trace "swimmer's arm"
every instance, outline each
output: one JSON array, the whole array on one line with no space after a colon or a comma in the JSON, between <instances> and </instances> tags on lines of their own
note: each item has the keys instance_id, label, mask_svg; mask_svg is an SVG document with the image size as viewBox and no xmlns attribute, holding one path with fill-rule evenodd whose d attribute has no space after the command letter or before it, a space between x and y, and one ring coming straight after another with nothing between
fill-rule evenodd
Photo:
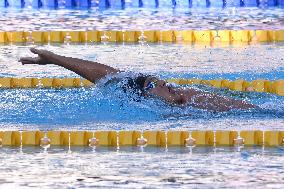
<instances>
[{"instance_id":1,"label":"swimmer's arm","mask_svg":"<svg viewBox=\"0 0 284 189\"><path fill-rule=\"evenodd\" d=\"M100 79L104 77L108 74L116 73L120 71L110 66L109 66L95 62L90 61L86 60L58 55L49 51L44 50L40 50L33 48L31 48L31 52L38 55L38 57L36 58L26 57L19 60L23 64L42 64L40 65L48 64L52 64L60 66L72 71L81 76L87 79L92 82L95 82Z\"/></svg>"}]
</instances>

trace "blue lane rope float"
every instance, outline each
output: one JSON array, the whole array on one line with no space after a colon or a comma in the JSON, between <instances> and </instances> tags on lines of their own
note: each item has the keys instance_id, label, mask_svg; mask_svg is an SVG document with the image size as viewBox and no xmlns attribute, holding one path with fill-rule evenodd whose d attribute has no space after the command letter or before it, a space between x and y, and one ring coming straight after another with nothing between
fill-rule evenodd
<instances>
[{"instance_id":1,"label":"blue lane rope float","mask_svg":"<svg viewBox=\"0 0 284 189\"><path fill-rule=\"evenodd\" d=\"M183 0L182 2L174 0L167 0L171 2L164 6L172 5L170 6L174 8L180 5L185 6L190 8L201 7L259 7L263 7L284 6L284 0L268 0L264 1L258 0L235 0L231 1L223 0ZM128 7L161 7L161 4L159 0L134 0L131 2L127 2L124 0L110 1L112 0L99 0L93 4L91 0L65 0L62 5L66 8L73 8L77 7L82 8L98 7L103 9L113 7L125 9L123 8ZM59 0L32 0L32 7L37 8L45 7L48 8L58 8L59 4ZM26 2L29 0L0 0L0 7L13 7L22 8L28 6L30 2Z\"/></svg>"}]
</instances>

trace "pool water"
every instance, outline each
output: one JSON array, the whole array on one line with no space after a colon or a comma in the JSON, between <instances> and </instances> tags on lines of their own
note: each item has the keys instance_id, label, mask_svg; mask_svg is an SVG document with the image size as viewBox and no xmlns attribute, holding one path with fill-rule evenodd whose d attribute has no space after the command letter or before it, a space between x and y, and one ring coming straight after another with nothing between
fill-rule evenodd
<instances>
[{"instance_id":1,"label":"pool water","mask_svg":"<svg viewBox=\"0 0 284 189\"><path fill-rule=\"evenodd\" d=\"M176 30L188 29L203 30L220 30L228 29L232 30L245 29L279 30L284 28L284 13L283 8L271 7L262 8L252 7L242 7L212 8L194 8L190 9L186 7L178 7L174 9L170 8L160 8L156 9L146 8L130 8L123 10L117 10L111 9L103 11L93 8L89 10L63 9L56 10L34 9L28 8L22 9L0 8L0 21L2 26L1 30L8 31L28 31L41 30L45 31L56 30L132 30L167 30L171 29Z\"/></svg>"},{"instance_id":2,"label":"pool water","mask_svg":"<svg viewBox=\"0 0 284 189\"><path fill-rule=\"evenodd\" d=\"M29 50L30 47L36 47L44 49L67 56L86 59L99 62L116 68L125 71L137 72L140 69L142 73L159 75L165 78L170 78L174 77L187 78L216 79L216 78L235 79L242 78L246 80L253 80L261 78L272 80L283 79L283 74L284 60L283 56L284 50L284 43L266 44L258 44L239 46L240 45L233 46L218 44L211 46L208 44L196 44L198 45L163 43L149 43L142 45L135 43L87 43L89 44L51 45L6 45L0 46L0 77L78 77L74 73L54 65L43 66L35 65L28 65L22 66L18 61L20 57L27 56L35 56Z\"/></svg>"},{"instance_id":3,"label":"pool water","mask_svg":"<svg viewBox=\"0 0 284 189\"><path fill-rule=\"evenodd\" d=\"M284 151L283 147L275 148L247 147L243 149L239 149L234 147L227 147L209 148L205 147L187 148L180 148L172 147L167 149L148 147L142 149L138 147L128 147L120 148L118 152L116 148L99 148L94 151L89 148L79 148L72 147L69 152L68 148L52 147L46 154L41 148L25 147L21 149L17 148L6 148L0 148L0 167L1 173L0 177L1 187L6 188L28 188L32 187L49 188L89 188L93 187L108 188L213 188L233 188L237 187L268 188L282 188L284 183L283 164L283 155Z\"/></svg>"},{"instance_id":4,"label":"pool water","mask_svg":"<svg viewBox=\"0 0 284 189\"><path fill-rule=\"evenodd\" d=\"M93 187L108 188L255 188L283 188L283 157L284 150L282 146L272 148L262 147L188 147L128 147L112 148L98 147L94 150L89 147L52 146L46 151L39 147L13 147L1 146L0 151L0 188L89 188ZM104 79L91 88L53 89L0 89L0 124L1 130L126 130L278 130L283 130L284 120L284 97L266 93L246 92L235 92L224 89L216 89L201 85L187 86L247 101L260 106L263 110L235 111L220 113L208 112L189 107L174 107L156 99L143 99L135 100L131 94L125 93L115 85L104 85L108 79ZM250 81L257 79L279 80L284 78L284 43L252 44L248 46L226 46L216 43L212 46L205 44L193 45L177 43L136 44L120 43L105 43L32 45L12 44L0 45L0 77L78 77L78 75L57 66L21 65L17 60L24 56L33 56L28 49L33 46L49 50L64 55L96 61L125 71L124 77L138 71L145 74L156 75L164 79L175 78L226 79L244 79ZM192 29L199 30L216 29L247 29L251 30L262 29L268 30L284 29L284 12L282 8L249 8L245 7L211 8L170 8L148 9L129 8L122 10L111 9L102 11L96 8L85 10L67 10L59 8L58 10L32 9L28 7L23 9L4 8L0 12L1 31L68 30L172 30Z\"/></svg>"},{"instance_id":5,"label":"pool water","mask_svg":"<svg viewBox=\"0 0 284 189\"><path fill-rule=\"evenodd\" d=\"M224 113L215 113L203 111L190 107L174 107L156 99L147 99L143 98L138 101L134 100L132 95L125 95L124 91L116 85L104 86L106 79L98 83L96 87L87 89L83 88L63 89L0 89L0 123L2 128L9 129L30 129L53 130L57 129L78 130L160 130L175 129L179 130L214 129L226 129L233 130L244 129L281 130L284 124L283 97L272 94L250 92L252 93L235 92L224 89L216 89L200 85L190 86L199 89L247 101L260 106L264 110L246 111L232 111ZM217 47L195 46L179 44L150 44L142 46L130 44L108 44L38 46L43 48L66 55L100 62L125 71L122 76L128 76L140 69L144 74L157 75L164 79L173 78L226 79L244 79L249 81L261 78L272 80L282 79L284 74L283 69L284 65L283 56L284 46L280 44L268 44L237 47ZM33 56L29 51L29 46L11 46L1 46L0 61L1 77L79 77L74 73L54 65L43 66L35 65L28 65L22 66L17 60L23 56Z\"/></svg>"}]
</instances>

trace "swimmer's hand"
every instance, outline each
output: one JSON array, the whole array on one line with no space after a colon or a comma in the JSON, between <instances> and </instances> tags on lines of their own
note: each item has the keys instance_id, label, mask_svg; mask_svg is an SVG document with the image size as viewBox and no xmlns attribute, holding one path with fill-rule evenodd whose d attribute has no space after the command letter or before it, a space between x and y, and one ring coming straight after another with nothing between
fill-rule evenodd
<instances>
[{"instance_id":1,"label":"swimmer's hand","mask_svg":"<svg viewBox=\"0 0 284 189\"><path fill-rule=\"evenodd\" d=\"M29 50L33 53L38 55L38 57L21 57L19 61L20 62L24 65L27 64L36 64L41 65L52 64L52 63L49 59L49 57L53 55L53 53L49 51L45 50L41 50L33 48L32 48Z\"/></svg>"}]
</instances>

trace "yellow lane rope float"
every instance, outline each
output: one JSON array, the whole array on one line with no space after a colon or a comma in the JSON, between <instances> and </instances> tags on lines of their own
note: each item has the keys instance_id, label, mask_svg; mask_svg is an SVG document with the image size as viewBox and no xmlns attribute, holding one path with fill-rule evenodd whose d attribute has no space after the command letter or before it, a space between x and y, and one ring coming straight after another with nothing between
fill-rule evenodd
<instances>
[{"instance_id":1,"label":"yellow lane rope float","mask_svg":"<svg viewBox=\"0 0 284 189\"><path fill-rule=\"evenodd\" d=\"M169 130L171 131L143 131L145 132L137 131L49 131L45 132L41 131L0 131L0 146L40 146L60 145L67 146L124 146L146 145L159 147L172 146L231 146L235 145L254 146L254 145L261 146L278 146L283 145L284 131L267 131L253 130L237 131L215 130L217 131L207 130L183 131Z\"/></svg>"},{"instance_id":2,"label":"yellow lane rope float","mask_svg":"<svg viewBox=\"0 0 284 189\"><path fill-rule=\"evenodd\" d=\"M284 30L162 30L128 31L116 31L111 31L28 31L0 31L0 43L23 43L27 42L44 43L49 43L78 42L76 43L85 42L136 42L140 41L151 42L180 42L214 44L220 43L221 44L243 44L263 42L284 42Z\"/></svg>"},{"instance_id":3,"label":"yellow lane rope float","mask_svg":"<svg viewBox=\"0 0 284 189\"><path fill-rule=\"evenodd\" d=\"M77 78L11 78L7 77L5 78L0 78L0 88L62 88L81 87L90 87L94 85L93 83L85 79Z\"/></svg>"},{"instance_id":4,"label":"yellow lane rope float","mask_svg":"<svg viewBox=\"0 0 284 189\"><path fill-rule=\"evenodd\" d=\"M284 96L284 79L283 79L272 81L267 80L263 79L259 79L251 81L250 82L245 80L240 79L232 81L223 79L208 80L194 79L169 79L168 82L172 82L181 85L202 84L211 86L217 88L224 88L236 91L249 91L262 92L273 93L282 96Z\"/></svg>"},{"instance_id":5,"label":"yellow lane rope float","mask_svg":"<svg viewBox=\"0 0 284 189\"><path fill-rule=\"evenodd\" d=\"M208 80L194 79L169 79L166 81L170 82L175 83L179 85L186 85L199 84L208 85L217 88L224 88L236 91L250 91L271 93L279 95L284 97L284 79L272 81L261 79L250 81L243 80L241 79L232 81L223 79ZM95 85L86 79L76 78L13 78L5 77L0 79L0 88L12 88L10 89L19 88L64 88L85 87L91 87Z\"/></svg>"}]
</instances>

